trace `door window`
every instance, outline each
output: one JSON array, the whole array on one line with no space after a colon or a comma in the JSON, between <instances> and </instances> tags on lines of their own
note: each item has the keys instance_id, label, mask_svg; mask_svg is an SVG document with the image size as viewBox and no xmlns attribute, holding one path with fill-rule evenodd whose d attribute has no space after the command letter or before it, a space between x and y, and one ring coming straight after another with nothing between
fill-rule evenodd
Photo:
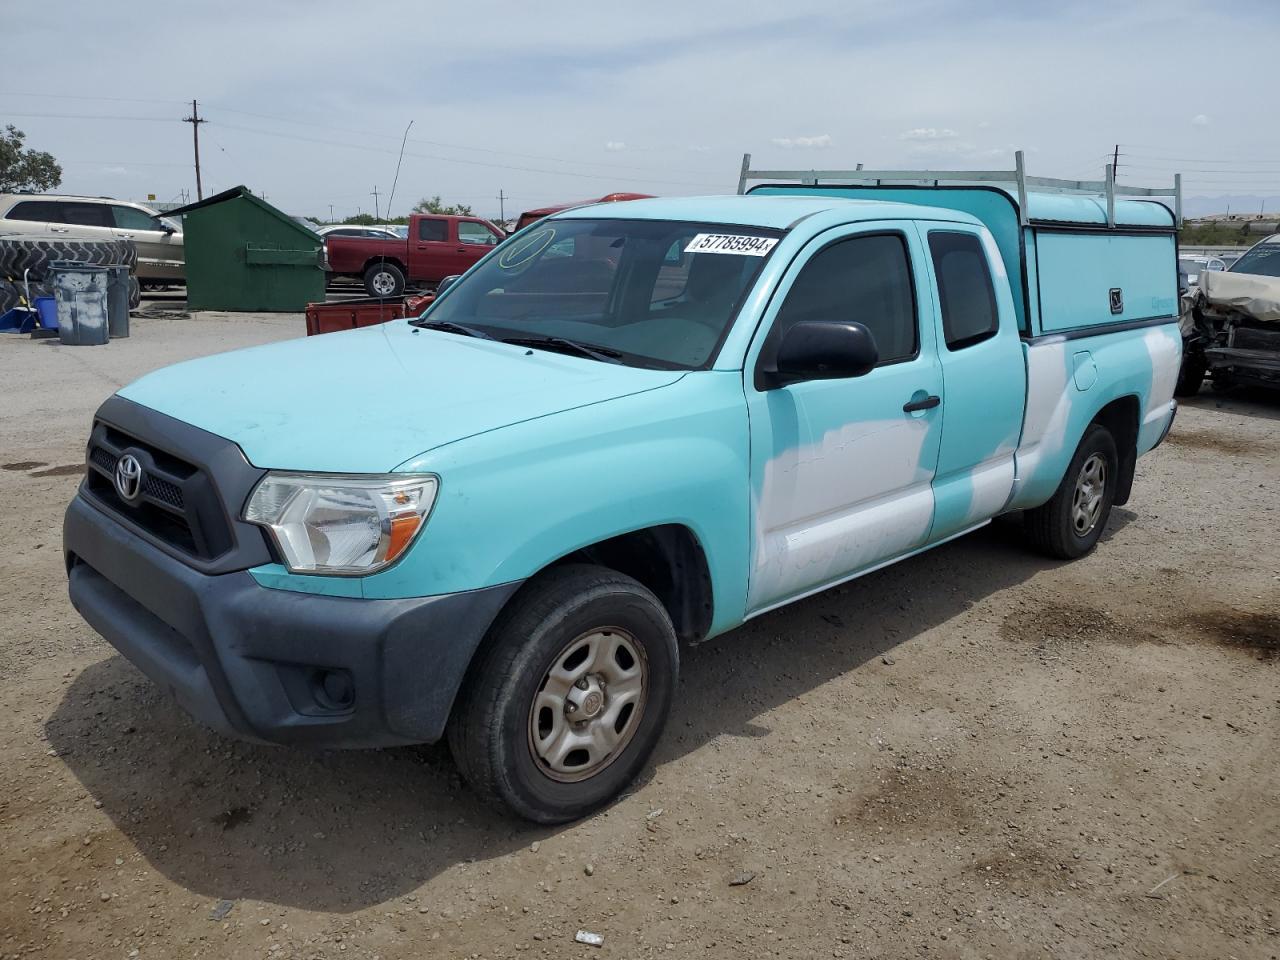
<instances>
[{"instance_id":1,"label":"door window","mask_svg":"<svg viewBox=\"0 0 1280 960\"><path fill-rule=\"evenodd\" d=\"M123 229L156 231L160 229L160 225L152 216L134 208L122 206L111 207L116 227Z\"/></svg>"},{"instance_id":2,"label":"door window","mask_svg":"<svg viewBox=\"0 0 1280 960\"><path fill-rule=\"evenodd\" d=\"M109 205L105 204L85 203L70 201L62 201L57 204L60 209L60 221L67 224L95 227L109 228L114 225Z\"/></svg>"},{"instance_id":3,"label":"door window","mask_svg":"<svg viewBox=\"0 0 1280 960\"><path fill-rule=\"evenodd\" d=\"M467 244L494 245L500 240L493 231L482 223L462 221L458 225L459 242Z\"/></svg>"},{"instance_id":4,"label":"door window","mask_svg":"<svg viewBox=\"0 0 1280 960\"><path fill-rule=\"evenodd\" d=\"M995 335L999 321L989 266L978 237L968 233L934 232L929 235L929 245L938 287L945 343L953 351L977 344Z\"/></svg>"},{"instance_id":5,"label":"door window","mask_svg":"<svg viewBox=\"0 0 1280 960\"><path fill-rule=\"evenodd\" d=\"M448 222L440 219L424 219L419 221L419 240L427 242L448 242Z\"/></svg>"},{"instance_id":6,"label":"door window","mask_svg":"<svg viewBox=\"0 0 1280 960\"><path fill-rule=\"evenodd\" d=\"M860 322L869 329L876 341L881 365L913 358L918 350L918 331L912 277L904 238L899 233L857 236L838 241L822 249L810 259L792 285L774 323L773 336L777 338L794 323L812 321Z\"/></svg>"}]
</instances>

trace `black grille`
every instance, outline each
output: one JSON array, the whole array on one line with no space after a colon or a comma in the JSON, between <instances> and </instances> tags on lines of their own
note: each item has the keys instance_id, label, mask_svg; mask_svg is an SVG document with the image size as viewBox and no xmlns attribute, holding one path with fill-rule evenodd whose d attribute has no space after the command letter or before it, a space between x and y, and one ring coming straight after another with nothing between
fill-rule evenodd
<instances>
[{"instance_id":1,"label":"black grille","mask_svg":"<svg viewBox=\"0 0 1280 960\"><path fill-rule=\"evenodd\" d=\"M145 495L180 510L184 508L184 500L181 488L175 484L161 478L149 474L144 479L143 490Z\"/></svg>"},{"instance_id":2,"label":"black grille","mask_svg":"<svg viewBox=\"0 0 1280 960\"><path fill-rule=\"evenodd\" d=\"M144 440L100 422L94 429L90 442L86 488L90 495L124 521L181 552L202 560L214 559L234 546L232 533L212 483L199 467ZM115 487L115 471L118 461L126 452L136 457L142 466L143 476L140 490L134 502L126 501Z\"/></svg>"}]
</instances>

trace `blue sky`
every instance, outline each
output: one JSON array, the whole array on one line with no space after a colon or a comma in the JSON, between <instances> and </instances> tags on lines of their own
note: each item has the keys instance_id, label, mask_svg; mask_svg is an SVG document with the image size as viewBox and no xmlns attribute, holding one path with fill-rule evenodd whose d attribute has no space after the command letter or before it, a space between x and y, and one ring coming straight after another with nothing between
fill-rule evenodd
<instances>
[{"instance_id":1,"label":"blue sky","mask_svg":"<svg viewBox=\"0 0 1280 960\"><path fill-rule=\"evenodd\" d=\"M1197 207L1280 205L1280 141L1269 65L1280 36L1280 4L1251 0L1215 7L1178 0L1127 3L900 0L896 3L720 2L482 4L309 2L182 4L132 0L127 7L71 0L10 26L0 113L64 162L66 191L166 200L193 189L190 126L179 122L197 97L209 122L201 130L206 193L243 182L292 213L341 216L386 205L404 127L413 122L392 212L434 193L496 215L500 188L511 198L506 212L622 189L664 194L732 191L743 151L768 167L1011 167L1013 149L1024 149L1033 174L1095 179L1118 141L1122 183L1165 183L1180 169Z\"/></svg>"}]
</instances>

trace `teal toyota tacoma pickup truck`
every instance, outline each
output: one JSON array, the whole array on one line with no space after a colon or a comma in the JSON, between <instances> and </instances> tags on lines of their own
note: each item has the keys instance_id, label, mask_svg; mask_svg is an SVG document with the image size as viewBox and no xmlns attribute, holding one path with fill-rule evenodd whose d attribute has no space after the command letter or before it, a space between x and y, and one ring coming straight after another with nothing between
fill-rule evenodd
<instances>
[{"instance_id":1,"label":"teal toyota tacoma pickup truck","mask_svg":"<svg viewBox=\"0 0 1280 960\"><path fill-rule=\"evenodd\" d=\"M88 443L86 475L65 517L64 544L72 600L86 621L201 722L236 738L319 747L374 747L446 740L477 793L544 824L578 818L616 797L646 763L672 707L682 644L721 635L753 617L976 529L1000 514L1022 511L1031 544L1059 559L1079 558L1094 547L1113 507L1129 498L1136 462L1170 430L1179 362L1175 213L1157 202L1080 195L1010 186L870 183L861 172L838 184L774 182L743 196L643 200L569 210L530 226L491 251L416 319L208 357L159 370L123 388L98 409Z\"/></svg>"}]
</instances>

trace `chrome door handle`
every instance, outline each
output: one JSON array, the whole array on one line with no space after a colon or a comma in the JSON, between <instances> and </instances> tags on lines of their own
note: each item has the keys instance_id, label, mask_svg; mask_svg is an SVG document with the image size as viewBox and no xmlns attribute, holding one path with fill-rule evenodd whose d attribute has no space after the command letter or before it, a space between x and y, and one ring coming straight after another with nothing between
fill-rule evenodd
<instances>
[{"instance_id":1,"label":"chrome door handle","mask_svg":"<svg viewBox=\"0 0 1280 960\"><path fill-rule=\"evenodd\" d=\"M123 233L118 236L125 239L135 239L135 234Z\"/></svg>"},{"instance_id":2,"label":"chrome door handle","mask_svg":"<svg viewBox=\"0 0 1280 960\"><path fill-rule=\"evenodd\" d=\"M934 408L940 405L941 401L940 397L934 395L930 395L919 400L914 401L910 401L903 406L903 411L908 413L926 410Z\"/></svg>"},{"instance_id":3,"label":"chrome door handle","mask_svg":"<svg viewBox=\"0 0 1280 960\"><path fill-rule=\"evenodd\" d=\"M65 234L70 233L69 228L63 228L51 227L49 232L56 233Z\"/></svg>"}]
</instances>

